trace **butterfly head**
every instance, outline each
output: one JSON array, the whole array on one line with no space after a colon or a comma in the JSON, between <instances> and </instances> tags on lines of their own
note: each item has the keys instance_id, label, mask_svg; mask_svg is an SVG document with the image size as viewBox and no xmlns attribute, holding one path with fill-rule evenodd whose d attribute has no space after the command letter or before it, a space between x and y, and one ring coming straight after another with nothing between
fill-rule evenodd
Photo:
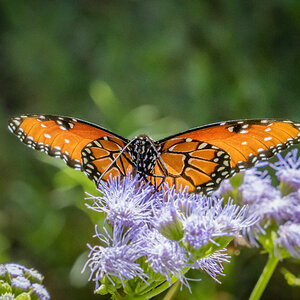
<instances>
[{"instance_id":1,"label":"butterfly head","mask_svg":"<svg viewBox=\"0 0 300 300\"><path fill-rule=\"evenodd\" d=\"M136 169L138 173L145 175L149 175L153 169L155 165L156 161L160 154L159 151L155 145L155 141L150 138L149 136L145 135L139 135L131 140L128 152L131 157L133 165Z\"/></svg>"}]
</instances>

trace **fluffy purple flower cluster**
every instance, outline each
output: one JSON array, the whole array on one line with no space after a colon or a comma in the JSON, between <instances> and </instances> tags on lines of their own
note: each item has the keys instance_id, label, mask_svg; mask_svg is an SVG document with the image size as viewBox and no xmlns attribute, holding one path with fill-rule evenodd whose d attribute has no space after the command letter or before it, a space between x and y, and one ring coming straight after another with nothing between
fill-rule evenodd
<instances>
[{"instance_id":1,"label":"fluffy purple flower cluster","mask_svg":"<svg viewBox=\"0 0 300 300\"><path fill-rule=\"evenodd\" d=\"M288 153L283 157L278 153L278 161L272 164L267 164L275 171L275 175L280 184L275 187L272 183L272 179L266 170L261 172L258 168L250 169L245 172L242 185L238 188L238 192L243 204L248 204L250 214L259 218L260 222L251 228L250 235L250 240L253 244L258 245L256 241L262 236L268 234L268 228L276 229L276 237L274 243L279 253L281 248L287 249L290 255L296 258L300 258L300 158L298 158L298 150L294 149ZM226 192L231 191L226 182ZM225 190L224 186L221 190Z\"/></svg>"},{"instance_id":2,"label":"fluffy purple flower cluster","mask_svg":"<svg viewBox=\"0 0 300 300\"><path fill-rule=\"evenodd\" d=\"M184 285L189 286L185 273L190 269L196 269L203 270L217 281L216 277L223 274L223 263L230 261L225 248L230 241L248 227L252 226L257 221L257 217L247 217L247 208L237 206L230 200L224 206L222 200L191 194L185 189L170 188L166 185L161 191L155 191L153 187L140 178L128 175L122 180L118 178L112 178L107 183L103 182L98 186L103 196L95 197L90 195L88 199L94 202L87 207L95 211L105 213L105 221L111 230L110 235L107 228L100 234L96 228L96 235L101 245L89 246L90 250L89 258L85 267L89 267L91 271L91 277L96 283L96 291L100 293L113 292L121 286L125 293L140 295L144 293L166 281L171 284L178 279ZM126 283L131 279L131 284Z\"/></svg>"},{"instance_id":3,"label":"fluffy purple flower cluster","mask_svg":"<svg viewBox=\"0 0 300 300\"><path fill-rule=\"evenodd\" d=\"M9 263L5 264L0 264L0 299L15 299L15 297L22 299L32 299L47 300L51 298L48 292L45 287L41 284L44 278L39 272L33 269L29 269L21 265L13 263Z\"/></svg>"}]
</instances>

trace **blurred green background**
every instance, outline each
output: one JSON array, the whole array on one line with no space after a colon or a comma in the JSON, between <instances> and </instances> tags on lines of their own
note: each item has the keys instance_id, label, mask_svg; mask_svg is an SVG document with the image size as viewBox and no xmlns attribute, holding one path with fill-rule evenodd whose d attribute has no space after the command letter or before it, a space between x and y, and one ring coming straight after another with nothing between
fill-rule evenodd
<instances>
[{"instance_id":1,"label":"blurred green background","mask_svg":"<svg viewBox=\"0 0 300 300\"><path fill-rule=\"evenodd\" d=\"M98 1L94 0L62 1L30 1L0 0L0 79L0 130L1 134L0 161L0 256L1 262L17 262L39 269L46 277L45 283L54 299L109 299L93 295L94 283L87 283L87 274L80 273L87 256L87 243L95 244L93 238L95 216L88 212L84 204L85 190L97 194L93 186L83 174L65 167L64 163L35 152L21 144L7 129L7 117L28 113L43 113L71 116L94 122L127 137L131 137L138 133L146 133L157 139L205 123L231 119L276 117L300 120L300 62L300 0L252 1L224 0L202 1ZM188 273L188 277L203 278L201 282L191 282L193 295L185 287L175 299L247 299L266 261L266 255L259 255L258 249L243 249L226 267L221 286L201 272ZM262 299L299 299L299 288L290 288L279 271L281 266L296 271L292 262L284 262L277 270Z\"/></svg>"}]
</instances>

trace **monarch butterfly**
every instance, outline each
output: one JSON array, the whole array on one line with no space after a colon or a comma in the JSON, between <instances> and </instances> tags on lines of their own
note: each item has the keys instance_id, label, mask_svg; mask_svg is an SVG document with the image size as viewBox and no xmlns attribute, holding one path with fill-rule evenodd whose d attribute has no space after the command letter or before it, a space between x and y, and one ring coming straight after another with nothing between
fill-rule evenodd
<instances>
[{"instance_id":1,"label":"monarch butterfly","mask_svg":"<svg viewBox=\"0 0 300 300\"><path fill-rule=\"evenodd\" d=\"M157 187L160 187L163 181L174 187L188 186L189 191L208 193L218 187L223 180L242 170L252 167L257 161L266 159L278 152L300 142L300 124L287 120L282 121L269 119L226 121L194 128L158 141L155 141L146 135L140 135L129 140L97 125L74 118L48 115L25 115L9 119L8 127L21 141L31 148L44 152L51 156L63 159L69 167L82 171L97 184L99 180L108 180L110 176L125 175L128 171L137 173Z\"/></svg>"}]
</instances>

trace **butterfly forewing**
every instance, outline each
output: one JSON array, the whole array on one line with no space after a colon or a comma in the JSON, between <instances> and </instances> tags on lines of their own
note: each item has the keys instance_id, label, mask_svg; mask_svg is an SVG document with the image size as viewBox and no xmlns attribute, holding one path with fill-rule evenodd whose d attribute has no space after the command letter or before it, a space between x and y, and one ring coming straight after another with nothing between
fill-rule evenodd
<instances>
[{"instance_id":1,"label":"butterfly forewing","mask_svg":"<svg viewBox=\"0 0 300 300\"><path fill-rule=\"evenodd\" d=\"M11 131L25 144L30 147L39 151L43 151L49 155L63 159L70 167L77 169L82 170L81 150L90 142L104 136L111 137L116 135L94 124L73 118L47 115L27 115L10 119L8 126Z\"/></svg>"}]
</instances>

